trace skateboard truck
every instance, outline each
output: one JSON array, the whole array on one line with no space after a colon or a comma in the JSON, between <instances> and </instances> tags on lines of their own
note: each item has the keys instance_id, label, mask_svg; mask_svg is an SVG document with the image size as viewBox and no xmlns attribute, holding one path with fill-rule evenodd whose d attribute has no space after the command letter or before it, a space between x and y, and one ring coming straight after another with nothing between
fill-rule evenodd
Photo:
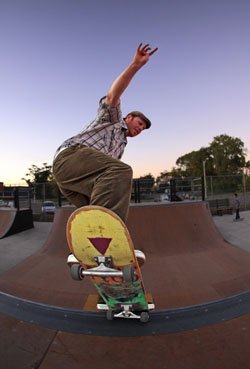
<instances>
[{"instance_id":1,"label":"skateboard truck","mask_svg":"<svg viewBox=\"0 0 250 369\"><path fill-rule=\"evenodd\" d=\"M133 282L135 277L135 271L133 266L129 265L125 266L122 271L113 268L113 262L111 256L95 256L94 259L99 265L95 267L85 270L83 268L81 265L77 264L72 265L71 270L71 275L73 279L78 280L82 280L86 276L112 277L119 277L123 278L124 282Z\"/></svg>"},{"instance_id":2,"label":"skateboard truck","mask_svg":"<svg viewBox=\"0 0 250 369\"><path fill-rule=\"evenodd\" d=\"M132 305L121 305L121 308L123 308L123 310L117 313L111 310L108 310L106 314L107 320L112 320L115 318L135 319L139 319L140 321L144 323L148 322L149 318L149 313L146 311L144 311L138 314L136 314L130 310L132 310Z\"/></svg>"},{"instance_id":3,"label":"skateboard truck","mask_svg":"<svg viewBox=\"0 0 250 369\"><path fill-rule=\"evenodd\" d=\"M107 267L109 268L113 268L113 262L112 257L108 255L109 256L95 256L94 259L98 264L98 265L103 264Z\"/></svg>"},{"instance_id":4,"label":"skateboard truck","mask_svg":"<svg viewBox=\"0 0 250 369\"><path fill-rule=\"evenodd\" d=\"M114 313L114 317L121 318L127 318L140 319L140 316L135 314L131 311L132 305L122 305L120 306L124 309L122 311L118 313Z\"/></svg>"},{"instance_id":5,"label":"skateboard truck","mask_svg":"<svg viewBox=\"0 0 250 369\"><path fill-rule=\"evenodd\" d=\"M110 309L109 308L106 303L98 303L96 307L100 310L106 311L106 314L107 320L112 320L115 318L121 318L136 319L140 319L140 321L146 323L149 319L149 315L148 311L137 312L135 313L131 310L133 310L133 305L129 304L125 305L126 304L121 305L122 310L118 312L115 311ZM152 303L148 303L148 309L149 311L155 309L155 305Z\"/></svg>"}]
</instances>

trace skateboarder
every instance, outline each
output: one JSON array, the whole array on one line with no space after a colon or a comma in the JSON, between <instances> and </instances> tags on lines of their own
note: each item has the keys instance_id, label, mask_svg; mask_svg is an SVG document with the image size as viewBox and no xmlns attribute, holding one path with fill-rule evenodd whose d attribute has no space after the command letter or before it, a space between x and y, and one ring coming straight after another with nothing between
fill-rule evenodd
<instances>
[{"instance_id":1,"label":"skateboarder","mask_svg":"<svg viewBox=\"0 0 250 369\"><path fill-rule=\"evenodd\" d=\"M134 76L157 50L156 47L152 52L148 43L144 46L140 44L131 63L113 83L106 96L102 98L99 103L98 113L95 119L84 129L78 134L70 138L63 142L56 152L53 165L53 170L56 181L63 195L73 204L77 207L88 205L98 205L110 209L120 216L125 223L127 217L130 200L132 183L132 170L130 166L120 161L125 147L127 143L127 137L134 137L141 133L144 129L150 128L151 122L143 113L136 111L131 112L124 119L122 116L120 98Z\"/></svg>"},{"instance_id":2,"label":"skateboarder","mask_svg":"<svg viewBox=\"0 0 250 369\"><path fill-rule=\"evenodd\" d=\"M240 201L238 197L238 194L236 193L234 194L235 200L235 209L236 215L235 220L239 220L240 218L240 213L239 215L240 211Z\"/></svg>"}]
</instances>

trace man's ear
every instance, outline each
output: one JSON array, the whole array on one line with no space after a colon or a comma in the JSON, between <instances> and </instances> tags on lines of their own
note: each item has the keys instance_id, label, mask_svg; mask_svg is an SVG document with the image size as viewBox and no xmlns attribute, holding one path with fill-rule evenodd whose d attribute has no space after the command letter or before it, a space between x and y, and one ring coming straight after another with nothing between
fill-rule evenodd
<instances>
[{"instance_id":1,"label":"man's ear","mask_svg":"<svg viewBox=\"0 0 250 369\"><path fill-rule=\"evenodd\" d=\"M132 117L132 115L130 114L128 114L125 121L128 119L128 121L131 121Z\"/></svg>"}]
</instances>

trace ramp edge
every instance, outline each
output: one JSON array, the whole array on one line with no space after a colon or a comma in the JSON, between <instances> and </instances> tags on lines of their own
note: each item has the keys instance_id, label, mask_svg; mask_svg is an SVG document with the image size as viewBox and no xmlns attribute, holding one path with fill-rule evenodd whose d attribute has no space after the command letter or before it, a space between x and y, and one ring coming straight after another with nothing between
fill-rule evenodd
<instances>
[{"instance_id":1,"label":"ramp edge","mask_svg":"<svg viewBox=\"0 0 250 369\"><path fill-rule=\"evenodd\" d=\"M104 336L148 336L175 333L188 330L192 330L212 325L222 323L237 318L250 312L250 289L246 292L222 299L202 304L180 308L155 311L150 313L150 321L146 324L141 323L133 320L119 319L107 322L105 313L70 309L38 303L20 298L1 292L0 293L0 312L11 317L33 324L55 330L71 333L87 335Z\"/></svg>"}]
</instances>

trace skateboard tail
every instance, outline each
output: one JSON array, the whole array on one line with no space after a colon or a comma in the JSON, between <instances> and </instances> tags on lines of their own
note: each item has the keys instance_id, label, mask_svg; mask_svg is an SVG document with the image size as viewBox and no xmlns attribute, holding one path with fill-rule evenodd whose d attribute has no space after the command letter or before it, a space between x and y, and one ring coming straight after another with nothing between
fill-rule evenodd
<instances>
[{"instance_id":1,"label":"skateboard tail","mask_svg":"<svg viewBox=\"0 0 250 369\"><path fill-rule=\"evenodd\" d=\"M108 284L104 282L94 282L95 287L97 288L98 292L106 303L110 309L115 311L120 309L122 305L131 305L134 311L139 311L148 310L148 306L147 302L145 298L144 292L139 281L124 283L112 285Z\"/></svg>"}]
</instances>

